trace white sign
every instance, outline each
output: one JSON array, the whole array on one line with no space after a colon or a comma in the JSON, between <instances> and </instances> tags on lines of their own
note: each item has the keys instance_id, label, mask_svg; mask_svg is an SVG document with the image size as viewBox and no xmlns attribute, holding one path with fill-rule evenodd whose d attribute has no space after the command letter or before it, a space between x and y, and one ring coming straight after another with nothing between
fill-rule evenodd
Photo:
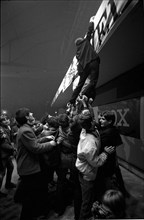
<instances>
[{"instance_id":1,"label":"white sign","mask_svg":"<svg viewBox=\"0 0 144 220\"><path fill-rule=\"evenodd\" d=\"M92 19L94 23L95 34L94 32L94 47L97 52L99 51L99 48L103 43L107 36L107 35L113 26L118 17L120 17L123 12L128 6L131 2L132 3L135 5L138 1L139 0L103 0L102 4L100 6L98 11L95 16L94 15Z\"/></svg>"},{"instance_id":2,"label":"white sign","mask_svg":"<svg viewBox=\"0 0 144 220\"><path fill-rule=\"evenodd\" d=\"M95 16L94 16L90 18L90 22L93 21L94 23L94 49L98 54L101 44L102 46L108 34L114 25L116 20L117 20L129 5L133 4L133 6L139 1L137 0L103 0ZM70 85L73 81L74 76L77 74L77 61L76 57L74 57L72 63L69 68L59 87L59 88L53 100L51 105L53 105L53 104L61 92L64 92ZM77 86L78 82L75 78L73 88L74 88Z\"/></svg>"}]
</instances>

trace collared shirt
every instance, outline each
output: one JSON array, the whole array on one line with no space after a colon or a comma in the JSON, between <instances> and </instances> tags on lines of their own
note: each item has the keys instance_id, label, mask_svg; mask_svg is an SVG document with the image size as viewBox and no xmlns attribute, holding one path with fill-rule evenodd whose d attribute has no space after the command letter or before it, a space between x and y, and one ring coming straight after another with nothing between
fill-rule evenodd
<instances>
[{"instance_id":1,"label":"collared shirt","mask_svg":"<svg viewBox=\"0 0 144 220\"><path fill-rule=\"evenodd\" d=\"M103 160L99 154L101 145L99 136L96 137L94 134L90 133L86 133L86 130L84 129L83 128L80 135L80 139L78 144L77 155L76 166L79 171L83 174L83 178L87 180L87 181L91 181L95 179L97 172L98 167L102 165L103 165L104 161Z\"/></svg>"}]
</instances>

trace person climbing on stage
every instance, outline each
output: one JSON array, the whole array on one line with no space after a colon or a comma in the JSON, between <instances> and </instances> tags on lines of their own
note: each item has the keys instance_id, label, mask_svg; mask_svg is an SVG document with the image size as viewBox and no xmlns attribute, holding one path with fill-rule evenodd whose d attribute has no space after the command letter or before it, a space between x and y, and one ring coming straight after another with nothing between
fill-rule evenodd
<instances>
[{"instance_id":1,"label":"person climbing on stage","mask_svg":"<svg viewBox=\"0 0 144 220\"><path fill-rule=\"evenodd\" d=\"M76 57L78 61L78 67L77 65L78 74L80 77L79 82L72 95L67 105L67 106L72 105L74 105L76 100L79 95L79 94L87 96L88 98L92 98L94 101L95 95L95 88L98 80L99 72L100 58L98 54L95 51L90 41L93 37L94 31L94 23L92 22L89 23L88 32L85 34L87 35L83 38L78 38L75 40L76 50ZM87 79L89 80L89 82L86 86L84 85Z\"/></svg>"}]
</instances>

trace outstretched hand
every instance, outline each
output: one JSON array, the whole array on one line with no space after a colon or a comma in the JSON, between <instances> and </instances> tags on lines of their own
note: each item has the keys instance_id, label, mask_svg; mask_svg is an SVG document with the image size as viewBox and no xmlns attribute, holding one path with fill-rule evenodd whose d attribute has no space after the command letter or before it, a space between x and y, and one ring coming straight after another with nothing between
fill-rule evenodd
<instances>
[{"instance_id":1,"label":"outstretched hand","mask_svg":"<svg viewBox=\"0 0 144 220\"><path fill-rule=\"evenodd\" d=\"M113 154L111 153L115 152L116 149L115 146L106 146L104 149L105 152L109 154Z\"/></svg>"},{"instance_id":2,"label":"outstretched hand","mask_svg":"<svg viewBox=\"0 0 144 220\"><path fill-rule=\"evenodd\" d=\"M52 146L56 146L56 142L53 140L49 142Z\"/></svg>"},{"instance_id":3,"label":"outstretched hand","mask_svg":"<svg viewBox=\"0 0 144 220\"><path fill-rule=\"evenodd\" d=\"M51 135L45 137L50 140L54 140L55 138L55 136Z\"/></svg>"}]
</instances>

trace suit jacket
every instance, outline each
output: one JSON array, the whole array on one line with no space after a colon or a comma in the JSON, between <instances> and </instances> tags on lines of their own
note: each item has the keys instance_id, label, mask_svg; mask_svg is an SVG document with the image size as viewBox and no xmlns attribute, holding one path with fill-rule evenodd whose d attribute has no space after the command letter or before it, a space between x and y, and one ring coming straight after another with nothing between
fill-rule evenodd
<instances>
[{"instance_id":1,"label":"suit jacket","mask_svg":"<svg viewBox=\"0 0 144 220\"><path fill-rule=\"evenodd\" d=\"M30 175L35 173L40 172L41 168L40 167L39 159L39 155L45 152L51 151L54 147L49 142L41 143L45 137L39 139L38 140L33 130L28 124L24 124L24 125L20 127L17 136L17 147L18 145L17 154L17 170L19 175L21 176Z\"/></svg>"}]
</instances>

